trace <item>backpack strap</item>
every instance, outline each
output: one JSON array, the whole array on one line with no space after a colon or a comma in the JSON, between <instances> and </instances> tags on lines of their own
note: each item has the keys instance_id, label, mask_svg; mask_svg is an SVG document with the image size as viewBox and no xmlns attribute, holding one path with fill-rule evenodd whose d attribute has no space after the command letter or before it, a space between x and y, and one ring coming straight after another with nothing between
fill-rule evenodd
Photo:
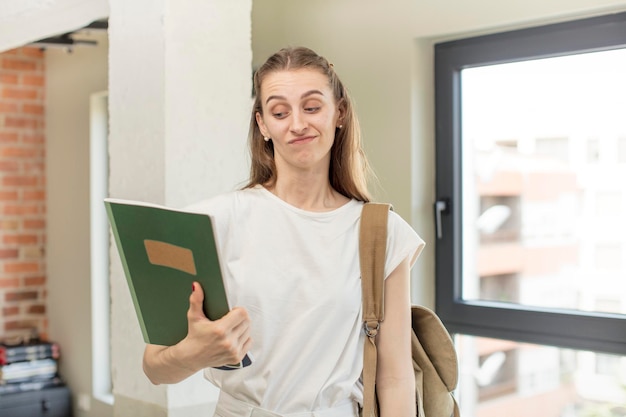
<instances>
[{"instance_id":1,"label":"backpack strap","mask_svg":"<svg viewBox=\"0 0 626 417\"><path fill-rule=\"evenodd\" d=\"M365 203L363 207L360 221L359 244L359 253L362 287L363 326L367 337L364 346L363 384L364 386L363 417L370 417L378 415L375 387L377 360L377 350L375 341L380 325L384 318L384 270L386 254L388 212L393 206L383 203Z\"/></svg>"}]
</instances>

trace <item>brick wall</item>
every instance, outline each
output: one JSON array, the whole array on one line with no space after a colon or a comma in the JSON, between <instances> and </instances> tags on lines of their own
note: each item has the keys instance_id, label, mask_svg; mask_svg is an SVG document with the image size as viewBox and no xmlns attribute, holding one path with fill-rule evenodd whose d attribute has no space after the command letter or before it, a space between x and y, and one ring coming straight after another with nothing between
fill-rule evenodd
<instances>
[{"instance_id":1,"label":"brick wall","mask_svg":"<svg viewBox=\"0 0 626 417\"><path fill-rule=\"evenodd\" d=\"M44 53L36 48L19 48L0 54L0 307L0 337L28 334L34 329L42 336L46 337L47 327L45 302L46 295L45 241L46 237L44 102L45 98Z\"/></svg>"}]
</instances>

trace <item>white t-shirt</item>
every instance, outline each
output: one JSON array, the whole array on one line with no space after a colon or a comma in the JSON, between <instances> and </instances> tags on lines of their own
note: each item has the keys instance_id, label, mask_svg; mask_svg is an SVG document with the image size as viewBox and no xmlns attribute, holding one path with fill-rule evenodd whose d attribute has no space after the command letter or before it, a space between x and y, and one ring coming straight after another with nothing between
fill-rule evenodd
<instances>
[{"instance_id":1,"label":"white t-shirt","mask_svg":"<svg viewBox=\"0 0 626 417\"><path fill-rule=\"evenodd\" d=\"M215 220L217 243L225 285L231 307L238 306L246 308L251 318L252 365L242 369L232 370L205 369L204 374L212 383L238 400L279 413L286 414L325 409L356 401L362 402L362 385L360 381L363 358L363 337L361 315L361 288L358 250L359 220L363 203L353 200L339 208L328 212L310 212L291 206L261 186L227 193L188 207L192 211L211 214ZM390 212L385 276L389 275L401 261L410 256L413 263L425 243L407 223L394 212Z\"/></svg>"}]
</instances>

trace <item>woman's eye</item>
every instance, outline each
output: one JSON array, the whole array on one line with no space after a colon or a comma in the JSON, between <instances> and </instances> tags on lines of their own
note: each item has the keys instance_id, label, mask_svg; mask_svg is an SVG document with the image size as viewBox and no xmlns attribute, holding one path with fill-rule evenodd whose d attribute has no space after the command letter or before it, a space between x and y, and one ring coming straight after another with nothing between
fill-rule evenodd
<instances>
[{"instance_id":1,"label":"woman's eye","mask_svg":"<svg viewBox=\"0 0 626 417\"><path fill-rule=\"evenodd\" d=\"M274 112L273 115L274 117L279 119L283 118L288 114L285 112Z\"/></svg>"},{"instance_id":2,"label":"woman's eye","mask_svg":"<svg viewBox=\"0 0 626 417\"><path fill-rule=\"evenodd\" d=\"M316 112L321 108L319 107L306 107L304 110L307 112L312 113Z\"/></svg>"}]
</instances>

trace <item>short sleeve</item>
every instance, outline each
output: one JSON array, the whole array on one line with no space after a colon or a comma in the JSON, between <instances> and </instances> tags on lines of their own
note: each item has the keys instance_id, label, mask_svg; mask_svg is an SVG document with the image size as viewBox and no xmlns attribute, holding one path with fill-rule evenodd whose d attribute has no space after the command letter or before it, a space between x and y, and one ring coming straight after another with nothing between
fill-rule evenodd
<instances>
[{"instance_id":1,"label":"short sleeve","mask_svg":"<svg viewBox=\"0 0 626 417\"><path fill-rule=\"evenodd\" d=\"M401 217L396 213L390 210L388 222L387 251L385 265L385 279L405 258L410 257L410 268L414 265L425 245L425 243L412 227Z\"/></svg>"}]
</instances>

